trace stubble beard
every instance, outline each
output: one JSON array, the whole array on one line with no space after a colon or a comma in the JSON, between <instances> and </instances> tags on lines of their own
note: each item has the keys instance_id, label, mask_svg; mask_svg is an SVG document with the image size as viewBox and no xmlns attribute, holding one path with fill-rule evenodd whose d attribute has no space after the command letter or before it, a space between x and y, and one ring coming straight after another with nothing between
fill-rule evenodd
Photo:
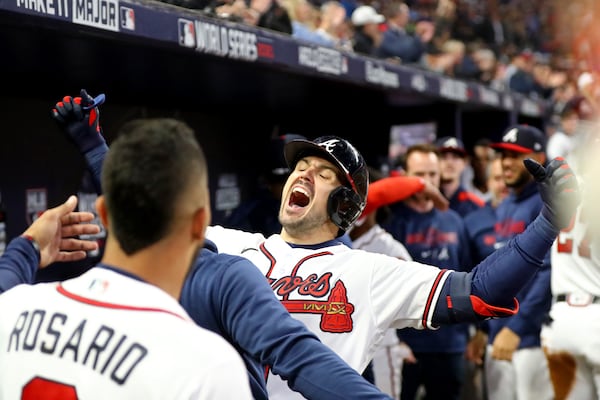
<instances>
[{"instance_id":1,"label":"stubble beard","mask_svg":"<svg viewBox=\"0 0 600 400\"><path fill-rule=\"evenodd\" d=\"M527 184L532 180L532 178L528 171L520 171L516 179L512 182L505 182L507 187L514 189L519 189L523 187Z\"/></svg>"},{"instance_id":2,"label":"stubble beard","mask_svg":"<svg viewBox=\"0 0 600 400\"><path fill-rule=\"evenodd\" d=\"M279 221L283 228L290 234L295 236L305 234L321 227L330 219L326 214L320 213L310 213L310 212L305 215L300 217L294 217L284 216L281 212L279 216Z\"/></svg>"}]
</instances>

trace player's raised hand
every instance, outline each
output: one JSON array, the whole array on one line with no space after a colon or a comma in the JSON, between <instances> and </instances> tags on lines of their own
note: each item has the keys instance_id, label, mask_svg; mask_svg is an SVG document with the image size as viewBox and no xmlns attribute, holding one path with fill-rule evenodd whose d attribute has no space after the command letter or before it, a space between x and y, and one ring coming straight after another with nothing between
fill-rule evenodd
<instances>
[{"instance_id":1,"label":"player's raised hand","mask_svg":"<svg viewBox=\"0 0 600 400\"><path fill-rule=\"evenodd\" d=\"M88 234L97 234L100 230L100 226L88 223L94 219L94 214L89 212L74 212L77 205L77 196L70 196L65 203L44 212L23 234L34 239L38 244L40 252L40 268L43 268L54 262L74 261L86 258L86 252L97 249L98 245L95 241L78 239L77 235Z\"/></svg>"},{"instance_id":2,"label":"player's raised hand","mask_svg":"<svg viewBox=\"0 0 600 400\"><path fill-rule=\"evenodd\" d=\"M79 97L64 96L62 101L57 102L55 106L52 110L52 116L59 124L62 130L66 133L68 138L73 141L82 154L90 150L99 146L106 144L99 122L99 112L98 105L103 103L104 99L103 94L94 99L87 93L85 89L81 89Z\"/></svg>"},{"instance_id":3,"label":"player's raised hand","mask_svg":"<svg viewBox=\"0 0 600 400\"><path fill-rule=\"evenodd\" d=\"M524 160L525 166L538 183L540 194L544 204L542 209L542 213L557 229L563 229L569 226L571 220L575 213L581 199L581 195L576 176L563 158L559 157L554 159L545 167L531 159Z\"/></svg>"}]
</instances>

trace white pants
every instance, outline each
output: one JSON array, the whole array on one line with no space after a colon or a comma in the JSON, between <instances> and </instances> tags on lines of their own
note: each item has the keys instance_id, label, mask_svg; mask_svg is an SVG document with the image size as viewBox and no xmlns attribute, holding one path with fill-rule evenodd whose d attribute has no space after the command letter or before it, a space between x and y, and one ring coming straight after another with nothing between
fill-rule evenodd
<instances>
[{"instance_id":1,"label":"white pants","mask_svg":"<svg viewBox=\"0 0 600 400\"><path fill-rule=\"evenodd\" d=\"M407 354L406 345L400 343L396 335L395 329L389 329L384 337L383 342L375 352L372 362L373 373L376 386L383 392L395 399L399 399L400 397L402 370L403 359Z\"/></svg>"},{"instance_id":2,"label":"white pants","mask_svg":"<svg viewBox=\"0 0 600 400\"><path fill-rule=\"evenodd\" d=\"M572 306L565 302L556 302L552 307L550 314L553 320L552 324L541 331L542 343L546 351L557 400L600 400L600 304L592 304L585 306Z\"/></svg>"},{"instance_id":3,"label":"white pants","mask_svg":"<svg viewBox=\"0 0 600 400\"><path fill-rule=\"evenodd\" d=\"M491 357L492 346L488 345L485 361L485 377L488 399L493 400L553 400L554 396L546 358L541 347L523 349L515 351L512 361L496 360Z\"/></svg>"}]
</instances>

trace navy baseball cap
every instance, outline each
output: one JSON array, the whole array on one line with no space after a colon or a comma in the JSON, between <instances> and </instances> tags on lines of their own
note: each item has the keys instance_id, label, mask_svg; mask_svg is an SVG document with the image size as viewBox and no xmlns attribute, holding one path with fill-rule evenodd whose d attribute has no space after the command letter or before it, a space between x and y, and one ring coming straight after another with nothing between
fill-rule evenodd
<instances>
[{"instance_id":1,"label":"navy baseball cap","mask_svg":"<svg viewBox=\"0 0 600 400\"><path fill-rule=\"evenodd\" d=\"M546 136L538 129L532 126L526 125L517 125L509 128L503 134L501 142L491 144L490 147L499 150L506 150L526 154L536 152L546 152Z\"/></svg>"},{"instance_id":2,"label":"navy baseball cap","mask_svg":"<svg viewBox=\"0 0 600 400\"><path fill-rule=\"evenodd\" d=\"M459 138L447 136L436 140L435 145L439 152L443 153L450 152L457 154L463 157L468 156L463 143Z\"/></svg>"}]
</instances>

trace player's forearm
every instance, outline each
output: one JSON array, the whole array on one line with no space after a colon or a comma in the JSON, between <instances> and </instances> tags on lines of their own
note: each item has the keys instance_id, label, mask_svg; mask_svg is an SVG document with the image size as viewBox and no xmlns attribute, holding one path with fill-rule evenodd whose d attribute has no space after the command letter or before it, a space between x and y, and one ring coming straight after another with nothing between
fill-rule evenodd
<instances>
[{"instance_id":1,"label":"player's forearm","mask_svg":"<svg viewBox=\"0 0 600 400\"><path fill-rule=\"evenodd\" d=\"M527 228L524 232L510 240L507 245L497 250L473 269L472 274L471 294L480 298L488 304L501 305L509 305L517 294L543 265L543 261L558 233L557 229L540 214Z\"/></svg>"},{"instance_id":2,"label":"player's forearm","mask_svg":"<svg viewBox=\"0 0 600 400\"><path fill-rule=\"evenodd\" d=\"M39 257L36 251L28 240L21 237L17 237L10 242L0 260L0 293L1 293L19 284L28 283L33 283L39 263Z\"/></svg>"},{"instance_id":3,"label":"player's forearm","mask_svg":"<svg viewBox=\"0 0 600 400\"><path fill-rule=\"evenodd\" d=\"M108 151L108 146L104 144L94 148L90 150L84 154L88 168L91 174L94 186L98 195L102 194L101 178L102 168L103 163Z\"/></svg>"}]
</instances>

